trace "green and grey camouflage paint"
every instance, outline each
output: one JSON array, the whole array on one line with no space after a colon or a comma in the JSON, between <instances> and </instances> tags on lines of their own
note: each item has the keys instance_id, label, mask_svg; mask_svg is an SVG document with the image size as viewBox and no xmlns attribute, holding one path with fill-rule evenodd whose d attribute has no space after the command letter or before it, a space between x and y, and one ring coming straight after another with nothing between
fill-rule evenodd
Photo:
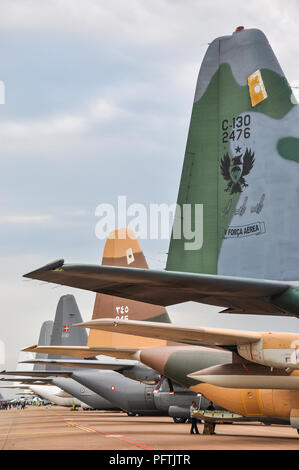
<instances>
[{"instance_id":1,"label":"green and grey camouflage paint","mask_svg":"<svg viewBox=\"0 0 299 470\"><path fill-rule=\"evenodd\" d=\"M247 29L214 40L208 48L200 70L195 95L177 204L203 204L203 245L200 250L184 250L185 239L171 239L166 270L248 277L277 280L298 280L299 257L298 246L299 212L298 194L299 190L299 120L298 105L282 70L264 34L256 29ZM251 101L247 79L259 69L268 97L253 108Z\"/></svg>"}]
</instances>

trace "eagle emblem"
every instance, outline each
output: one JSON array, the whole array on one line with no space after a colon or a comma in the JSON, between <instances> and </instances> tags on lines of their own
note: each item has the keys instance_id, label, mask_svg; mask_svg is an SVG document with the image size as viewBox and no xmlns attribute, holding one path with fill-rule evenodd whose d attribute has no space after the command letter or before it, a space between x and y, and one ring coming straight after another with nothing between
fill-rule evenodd
<instances>
[{"instance_id":1,"label":"eagle emblem","mask_svg":"<svg viewBox=\"0 0 299 470\"><path fill-rule=\"evenodd\" d=\"M246 148L244 155L240 154L232 158L229 157L228 151L224 156L221 161L221 172L224 178L228 183L225 192L230 191L230 194L241 193L248 185L244 177L249 174L253 166L255 160L254 157L254 153L250 149ZM235 150L239 151L239 147Z\"/></svg>"}]
</instances>

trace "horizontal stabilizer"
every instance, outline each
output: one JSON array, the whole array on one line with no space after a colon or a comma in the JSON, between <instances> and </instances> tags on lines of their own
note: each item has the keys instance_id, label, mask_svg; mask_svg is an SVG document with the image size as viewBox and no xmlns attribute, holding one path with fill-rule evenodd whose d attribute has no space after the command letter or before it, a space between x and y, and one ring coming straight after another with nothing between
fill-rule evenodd
<instances>
[{"instance_id":1,"label":"horizontal stabilizer","mask_svg":"<svg viewBox=\"0 0 299 470\"><path fill-rule=\"evenodd\" d=\"M59 360L49 359L47 360L38 360L24 361L24 363L38 364L43 365L49 365L57 367L71 367L78 368L76 367L87 368L105 370L110 370L121 371L131 369L134 365L133 361L111 361L89 360Z\"/></svg>"},{"instance_id":2,"label":"horizontal stabilizer","mask_svg":"<svg viewBox=\"0 0 299 470\"><path fill-rule=\"evenodd\" d=\"M26 377L32 377L30 378L39 377L37 378L49 377L53 376L70 377L72 372L68 371L69 372L59 370L57 371L47 370L45 371L3 371L2 370L1 375L7 376L11 376Z\"/></svg>"},{"instance_id":3,"label":"horizontal stabilizer","mask_svg":"<svg viewBox=\"0 0 299 470\"><path fill-rule=\"evenodd\" d=\"M42 378L26 377L22 377L24 378L17 376L19 377L2 378L1 377L0 382L7 382L5 381L12 382L10 381L18 382L22 385L26 384L30 385L52 385L52 383L50 379L41 377ZM14 388L22 388L22 386L17 386L20 384L14 384Z\"/></svg>"},{"instance_id":4,"label":"horizontal stabilizer","mask_svg":"<svg viewBox=\"0 0 299 470\"><path fill-rule=\"evenodd\" d=\"M192 301L230 308L237 313L272 315L290 315L299 316L299 288L282 281L270 281L259 279L240 278L216 275L187 273L109 266L63 264L62 260L59 266L52 270L52 264L27 274L23 277L42 280L49 282L102 293L164 306Z\"/></svg>"},{"instance_id":5,"label":"horizontal stabilizer","mask_svg":"<svg viewBox=\"0 0 299 470\"><path fill-rule=\"evenodd\" d=\"M121 359L137 359L138 349L133 349L129 348L125 349L112 348L90 347L82 347L58 346L60 347L52 346L42 346L34 345L27 348L23 351L29 351L37 353L50 354L67 356L85 358L94 357L100 355L105 355L110 356Z\"/></svg>"},{"instance_id":6,"label":"horizontal stabilizer","mask_svg":"<svg viewBox=\"0 0 299 470\"><path fill-rule=\"evenodd\" d=\"M171 324L152 323L138 321L124 320L102 319L100 320L92 320L75 326L77 326L108 331L137 335L148 337L154 337L164 339L170 341L179 342L192 345L206 345L218 347L227 347L257 342L262 337L261 333L255 332L234 330L230 330L215 328L191 327L188 328Z\"/></svg>"}]
</instances>

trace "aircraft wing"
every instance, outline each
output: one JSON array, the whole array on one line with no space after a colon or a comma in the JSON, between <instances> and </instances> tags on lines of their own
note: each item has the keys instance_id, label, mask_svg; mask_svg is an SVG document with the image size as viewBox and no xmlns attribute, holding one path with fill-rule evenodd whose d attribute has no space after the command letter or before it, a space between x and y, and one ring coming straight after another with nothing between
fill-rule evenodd
<instances>
[{"instance_id":1,"label":"aircraft wing","mask_svg":"<svg viewBox=\"0 0 299 470\"><path fill-rule=\"evenodd\" d=\"M112 331L116 333L123 333L147 337L153 337L175 342L179 342L192 345L229 348L244 344L253 343L261 339L263 333L256 332L233 330L216 328L190 327L177 326L173 324L165 324L157 322L136 321L128 320L100 319L90 321L75 325L76 326L107 331Z\"/></svg>"},{"instance_id":2,"label":"aircraft wing","mask_svg":"<svg viewBox=\"0 0 299 470\"><path fill-rule=\"evenodd\" d=\"M136 354L140 349L124 348L126 349L110 348L93 347L81 346L83 347L78 346L74 347L70 346L42 346L34 345L27 348L23 349L23 351L36 352L34 353L52 354L60 356L62 355L65 356L78 357L83 358L94 357L98 355L103 355L110 356L121 359L137 359Z\"/></svg>"},{"instance_id":3,"label":"aircraft wing","mask_svg":"<svg viewBox=\"0 0 299 470\"><path fill-rule=\"evenodd\" d=\"M299 288L285 282L212 275L132 268L109 266L87 265L64 264L64 260L58 260L23 276L25 277L92 291L153 304L166 306L191 301L226 307L225 312L230 313L263 314L299 316Z\"/></svg>"},{"instance_id":4,"label":"aircraft wing","mask_svg":"<svg viewBox=\"0 0 299 470\"><path fill-rule=\"evenodd\" d=\"M62 367L71 367L78 368L76 367L97 369L104 370L109 370L120 371L127 370L135 366L131 361L117 361L119 362L111 361L89 360L68 360L56 359L58 360L50 359L34 359L32 360L24 361L20 363L38 364L43 365L48 365Z\"/></svg>"}]
</instances>

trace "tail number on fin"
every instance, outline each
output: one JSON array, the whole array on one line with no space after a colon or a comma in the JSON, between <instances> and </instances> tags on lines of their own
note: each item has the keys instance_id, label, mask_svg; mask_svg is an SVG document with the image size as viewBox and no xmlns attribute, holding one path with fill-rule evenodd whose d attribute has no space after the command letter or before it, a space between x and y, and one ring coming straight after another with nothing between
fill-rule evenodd
<instances>
[{"instance_id":1,"label":"tail number on fin","mask_svg":"<svg viewBox=\"0 0 299 470\"><path fill-rule=\"evenodd\" d=\"M129 312L129 307L127 306L117 306L116 309L116 320L128 320L129 318L128 314Z\"/></svg>"},{"instance_id":2,"label":"tail number on fin","mask_svg":"<svg viewBox=\"0 0 299 470\"><path fill-rule=\"evenodd\" d=\"M237 140L237 141L241 138L242 134L244 138L247 139L250 137L250 131L251 117L248 113L244 116L240 115L241 116L233 117L231 122L227 119L222 120L222 142L227 143L232 140L233 141Z\"/></svg>"}]
</instances>

